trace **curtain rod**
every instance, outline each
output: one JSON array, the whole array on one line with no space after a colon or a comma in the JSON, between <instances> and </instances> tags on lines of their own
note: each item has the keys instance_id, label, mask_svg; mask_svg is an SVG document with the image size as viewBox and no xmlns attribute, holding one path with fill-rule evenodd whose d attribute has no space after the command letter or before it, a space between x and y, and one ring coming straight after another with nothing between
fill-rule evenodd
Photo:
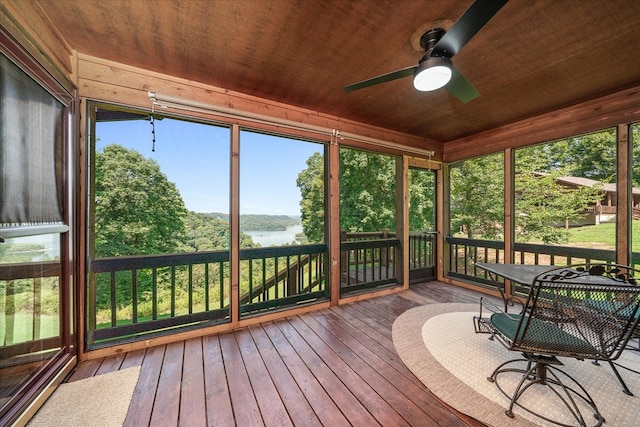
<instances>
[{"instance_id":1,"label":"curtain rod","mask_svg":"<svg viewBox=\"0 0 640 427\"><path fill-rule=\"evenodd\" d=\"M166 95L162 95L149 91L148 96L152 104L164 108L175 108L193 112L212 113L225 117L235 119L240 118L263 124L276 125L298 130L302 130L338 138L357 141L428 157L434 156L435 151L399 145L383 140L359 135L319 126L312 125L285 119L280 119L265 115L243 111L231 108L195 101L187 100L177 97Z\"/></svg>"}]
</instances>

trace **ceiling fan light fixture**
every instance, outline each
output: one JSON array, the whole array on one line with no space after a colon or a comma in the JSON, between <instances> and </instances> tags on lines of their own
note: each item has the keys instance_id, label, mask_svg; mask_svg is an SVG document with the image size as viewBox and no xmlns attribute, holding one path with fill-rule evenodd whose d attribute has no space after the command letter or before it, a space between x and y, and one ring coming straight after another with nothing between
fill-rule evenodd
<instances>
[{"instance_id":1,"label":"ceiling fan light fixture","mask_svg":"<svg viewBox=\"0 0 640 427\"><path fill-rule=\"evenodd\" d=\"M440 88L444 86L450 81L452 74L451 62L448 58L442 57L430 57L421 62L415 71L413 83L415 88L420 91L432 91Z\"/></svg>"}]
</instances>

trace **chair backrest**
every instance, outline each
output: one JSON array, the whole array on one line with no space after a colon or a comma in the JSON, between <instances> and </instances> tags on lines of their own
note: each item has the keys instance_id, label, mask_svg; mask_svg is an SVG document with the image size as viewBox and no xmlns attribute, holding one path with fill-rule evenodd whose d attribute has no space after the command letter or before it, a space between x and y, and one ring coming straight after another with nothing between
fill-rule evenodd
<instances>
[{"instance_id":1,"label":"chair backrest","mask_svg":"<svg viewBox=\"0 0 640 427\"><path fill-rule=\"evenodd\" d=\"M557 268L538 275L530 290L522 315L493 314L491 320L510 349L533 353L599 360L612 360L617 358L640 320L640 287L635 278L640 278L640 272L626 266L597 264L589 266L583 265Z\"/></svg>"}]
</instances>

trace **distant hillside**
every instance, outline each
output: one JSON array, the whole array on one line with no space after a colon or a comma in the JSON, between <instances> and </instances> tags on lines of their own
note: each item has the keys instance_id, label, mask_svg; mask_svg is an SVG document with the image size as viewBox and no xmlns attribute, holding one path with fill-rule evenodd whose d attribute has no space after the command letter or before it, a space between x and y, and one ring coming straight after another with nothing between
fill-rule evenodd
<instances>
[{"instance_id":1,"label":"distant hillside","mask_svg":"<svg viewBox=\"0 0 640 427\"><path fill-rule=\"evenodd\" d=\"M251 214L240 215L240 225L242 231L282 231L287 229L285 228L300 224L300 218L295 216L279 215ZM205 214L229 222L229 215L225 213L214 212Z\"/></svg>"}]
</instances>

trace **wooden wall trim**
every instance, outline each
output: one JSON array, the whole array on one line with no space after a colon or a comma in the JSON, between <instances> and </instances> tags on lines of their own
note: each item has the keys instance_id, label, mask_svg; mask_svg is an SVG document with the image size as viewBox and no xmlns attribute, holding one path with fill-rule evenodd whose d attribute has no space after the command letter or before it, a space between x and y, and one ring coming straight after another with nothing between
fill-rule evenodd
<instances>
[{"instance_id":1,"label":"wooden wall trim","mask_svg":"<svg viewBox=\"0 0 640 427\"><path fill-rule=\"evenodd\" d=\"M500 127L471 136L446 143L444 147L444 154L443 158L445 162L453 162L483 155L502 151L508 148L516 148L538 143L552 141L558 139L614 127L621 123L631 123L640 120L640 86L632 88L580 104Z\"/></svg>"},{"instance_id":2,"label":"wooden wall trim","mask_svg":"<svg viewBox=\"0 0 640 427\"><path fill-rule=\"evenodd\" d=\"M3 0L0 4L0 25L43 67L62 85L71 93L75 88L75 52L52 24L38 3L14 0Z\"/></svg>"},{"instance_id":3,"label":"wooden wall trim","mask_svg":"<svg viewBox=\"0 0 640 427\"><path fill-rule=\"evenodd\" d=\"M148 97L148 91L167 96L181 98L190 101L215 105L229 109L272 117L278 119L302 123L378 139L398 144L398 152L402 154L402 146L413 147L435 151L434 160L442 159L442 143L373 126L318 112L240 93L209 85L121 64L82 54L78 54L78 81L80 96L96 100L151 109L151 104ZM369 149L384 150L369 144ZM352 145L350 141L344 139L344 145ZM353 141L353 145L368 146Z\"/></svg>"}]
</instances>

